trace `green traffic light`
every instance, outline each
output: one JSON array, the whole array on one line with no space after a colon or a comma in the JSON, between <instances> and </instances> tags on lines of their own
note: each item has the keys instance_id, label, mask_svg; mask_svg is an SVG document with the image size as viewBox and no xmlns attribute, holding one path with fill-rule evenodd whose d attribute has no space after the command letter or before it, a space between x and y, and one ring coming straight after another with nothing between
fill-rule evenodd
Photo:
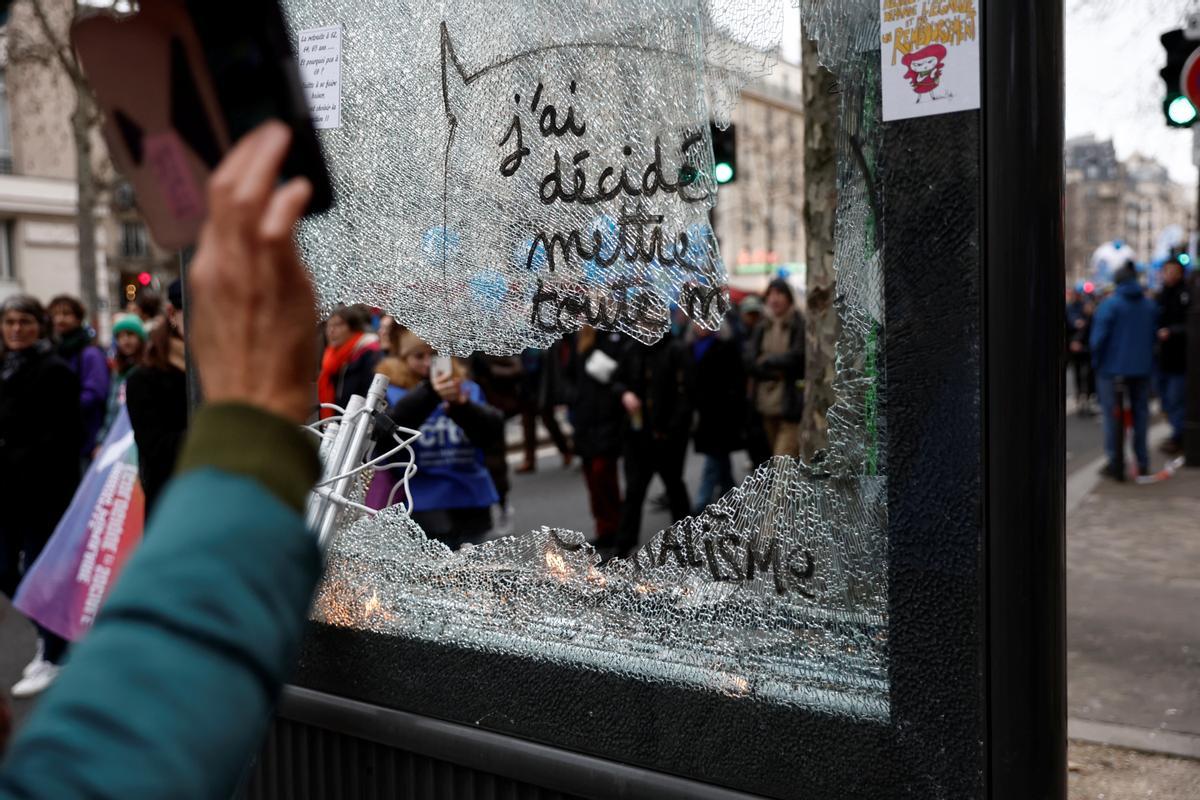
<instances>
[{"instance_id":1,"label":"green traffic light","mask_svg":"<svg viewBox=\"0 0 1200 800\"><path fill-rule=\"evenodd\" d=\"M1168 117L1173 124L1184 126L1188 125L1195 121L1197 117L1197 111L1195 107L1187 97L1180 95L1170 101L1167 110Z\"/></svg>"},{"instance_id":2,"label":"green traffic light","mask_svg":"<svg viewBox=\"0 0 1200 800\"><path fill-rule=\"evenodd\" d=\"M730 182L734 176L734 168L728 163L724 162L720 162L714 165L714 175L715 179L718 184L724 184Z\"/></svg>"},{"instance_id":3,"label":"green traffic light","mask_svg":"<svg viewBox=\"0 0 1200 800\"><path fill-rule=\"evenodd\" d=\"M1185 253L1180 253L1177 260L1181 266L1187 267L1191 262L1191 258L1189 254Z\"/></svg>"}]
</instances>

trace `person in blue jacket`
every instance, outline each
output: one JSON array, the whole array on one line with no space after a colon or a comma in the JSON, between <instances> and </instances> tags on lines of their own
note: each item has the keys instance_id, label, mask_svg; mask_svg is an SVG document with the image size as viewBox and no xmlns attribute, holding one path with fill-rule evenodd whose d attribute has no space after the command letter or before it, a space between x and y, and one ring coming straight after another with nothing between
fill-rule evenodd
<instances>
[{"instance_id":1,"label":"person in blue jacket","mask_svg":"<svg viewBox=\"0 0 1200 800\"><path fill-rule=\"evenodd\" d=\"M1090 341L1093 366L1097 375L1097 389L1104 418L1105 446L1108 462L1102 471L1105 476L1124 481L1124 475L1118 467L1121 427L1116 399L1118 389L1122 390L1132 412L1135 454L1140 475L1149 474L1147 438L1149 388L1158 315L1156 304L1144 294L1134 265L1130 262L1121 268L1115 276L1116 288L1113 294L1100 305L1093 320Z\"/></svg>"},{"instance_id":2,"label":"person in blue jacket","mask_svg":"<svg viewBox=\"0 0 1200 800\"><path fill-rule=\"evenodd\" d=\"M304 178L278 183L291 135L286 125L271 121L242 139L219 166L209 183L209 214L189 273L191 350L203 378L207 404L195 415L177 470L147 528L150 534L130 560L95 623L14 740L0 766L0 800L75 800L79 798L229 798L264 737L282 684L294 662L321 564L317 542L303 523L303 504L320 470L315 448L298 427L312 411L310 373L315 302L311 283L293 245L292 232L312 193Z\"/></svg>"},{"instance_id":3,"label":"person in blue jacket","mask_svg":"<svg viewBox=\"0 0 1200 800\"><path fill-rule=\"evenodd\" d=\"M413 446L417 473L409 482L412 519L428 534L453 548L482 541L492 527L491 506L500 500L486 464L485 452L503 442L503 414L487 403L479 385L468 379L461 363L454 361L446 374L433 374L434 350L413 332L405 330L399 338L398 354L381 362L378 370L389 377L388 415L400 426L422 433ZM394 502L404 498L392 493L398 471L378 471L368 492L366 504L376 509L386 506L390 496ZM385 452L389 445L380 443L380 450Z\"/></svg>"}]
</instances>

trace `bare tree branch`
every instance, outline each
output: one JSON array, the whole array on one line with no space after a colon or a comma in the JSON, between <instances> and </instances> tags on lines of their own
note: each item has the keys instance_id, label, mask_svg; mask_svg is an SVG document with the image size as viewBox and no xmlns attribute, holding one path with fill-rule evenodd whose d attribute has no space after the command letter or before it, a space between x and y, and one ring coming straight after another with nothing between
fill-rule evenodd
<instances>
[{"instance_id":1,"label":"bare tree branch","mask_svg":"<svg viewBox=\"0 0 1200 800\"><path fill-rule=\"evenodd\" d=\"M54 30L42 0L28 0L30 3L43 35L52 49L61 67L76 86L85 83L83 74L76 61L73 52L66 42L59 42L58 36ZM77 12L77 8L72 14L72 18Z\"/></svg>"}]
</instances>

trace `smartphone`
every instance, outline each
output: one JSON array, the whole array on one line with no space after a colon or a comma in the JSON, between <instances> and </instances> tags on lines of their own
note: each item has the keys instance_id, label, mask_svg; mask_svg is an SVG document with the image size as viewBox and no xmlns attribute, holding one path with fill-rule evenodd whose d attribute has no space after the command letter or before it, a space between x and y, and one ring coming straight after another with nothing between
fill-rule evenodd
<instances>
[{"instance_id":1,"label":"smartphone","mask_svg":"<svg viewBox=\"0 0 1200 800\"><path fill-rule=\"evenodd\" d=\"M435 355L432 362L431 369L431 378L438 379L448 376L452 373L452 362L450 356L442 355Z\"/></svg>"},{"instance_id":2,"label":"smartphone","mask_svg":"<svg viewBox=\"0 0 1200 800\"><path fill-rule=\"evenodd\" d=\"M195 242L207 213L206 186L208 177L236 141L265 120L278 119L292 128L292 144L281 171L284 180L303 175L313 184L313 195L306 214L324 212L334 201L332 183L303 92L293 46L277 0L152 0L140 3L136 14L121 16L105 13L84 16L71 27L72 45L103 114L102 131L116 167L133 186L137 202L153 238L163 248L178 249Z\"/></svg>"}]
</instances>

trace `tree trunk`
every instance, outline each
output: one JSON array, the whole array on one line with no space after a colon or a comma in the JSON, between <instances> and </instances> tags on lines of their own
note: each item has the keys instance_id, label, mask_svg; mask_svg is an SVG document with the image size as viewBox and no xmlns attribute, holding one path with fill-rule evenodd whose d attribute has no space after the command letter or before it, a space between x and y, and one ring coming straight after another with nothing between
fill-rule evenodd
<instances>
[{"instance_id":1,"label":"tree trunk","mask_svg":"<svg viewBox=\"0 0 1200 800\"><path fill-rule=\"evenodd\" d=\"M802 45L802 54L805 146L804 161L804 212L807 272L805 401L801 427L801 453L808 461L828 444L827 411L834 401L835 352L838 321L833 301L836 295L834 265L834 227L837 203L836 137L838 128L838 96L831 91L835 84L833 75L819 64L816 43L806 38Z\"/></svg>"},{"instance_id":2,"label":"tree trunk","mask_svg":"<svg viewBox=\"0 0 1200 800\"><path fill-rule=\"evenodd\" d=\"M71 118L77 165L77 189L78 193L77 212L78 263L80 279L80 296L90 315L95 319L99 319L99 297L97 277L96 222L95 213L98 200L98 186L94 172L91 127L94 111L89 89L85 86L76 85L76 106Z\"/></svg>"}]
</instances>

